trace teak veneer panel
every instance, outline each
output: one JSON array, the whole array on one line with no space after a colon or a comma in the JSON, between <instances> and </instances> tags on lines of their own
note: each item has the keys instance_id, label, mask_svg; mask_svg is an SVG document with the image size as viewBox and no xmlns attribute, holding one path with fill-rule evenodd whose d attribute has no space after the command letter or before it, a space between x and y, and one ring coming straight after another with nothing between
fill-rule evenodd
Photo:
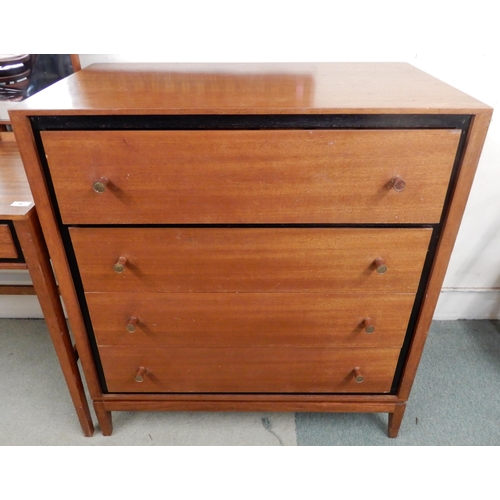
<instances>
[{"instance_id":1,"label":"teak veneer panel","mask_svg":"<svg viewBox=\"0 0 500 500\"><path fill-rule=\"evenodd\" d=\"M400 349L380 349L346 348L328 349L306 348L205 348L185 348L104 346L99 349L108 388L111 392L204 392L267 393L271 392L284 393L307 392L311 393L332 392L366 393L371 392L384 393L390 390ZM362 383L355 383L353 370L357 366L364 379ZM147 368L142 382L136 382L135 378L140 367Z\"/></svg>"},{"instance_id":2,"label":"teak veneer panel","mask_svg":"<svg viewBox=\"0 0 500 500\"><path fill-rule=\"evenodd\" d=\"M160 292L183 293L192 292L217 293L249 292L272 293L286 292L305 293L328 293L334 291L357 291L415 293L418 286L432 231L431 229L306 228L86 228L70 227L70 233L85 292ZM113 271L113 266L121 255L127 259L125 271L120 274ZM383 257L389 270L384 274L378 274L373 261Z\"/></svg>"},{"instance_id":3,"label":"teak veneer panel","mask_svg":"<svg viewBox=\"0 0 500 500\"><path fill-rule=\"evenodd\" d=\"M475 113L479 110L491 110L485 104L408 64L402 63L348 63L270 63L248 64L232 63L188 64L184 63L162 64L128 63L94 64L55 84L18 105L15 112L37 115L52 115L56 109L58 115L110 115L137 114L141 115L182 114L234 114L369 113Z\"/></svg>"},{"instance_id":4,"label":"teak veneer panel","mask_svg":"<svg viewBox=\"0 0 500 500\"><path fill-rule=\"evenodd\" d=\"M244 293L222 294L198 293L189 294L181 293L160 294L156 293L86 293L86 299L98 345L142 345L180 347L312 347L353 346L376 347L401 347L405 335L414 300L413 294L320 294ZM370 318L376 330L366 334L363 322L365 318ZM126 326L131 317L138 318L134 333L127 331Z\"/></svg>"},{"instance_id":5,"label":"teak veneer panel","mask_svg":"<svg viewBox=\"0 0 500 500\"><path fill-rule=\"evenodd\" d=\"M311 130L163 131L50 131L41 133L63 222L69 224L208 223L340 223L437 223L440 219L460 136L460 130ZM95 193L92 187L102 176L110 181L103 193ZM407 183L403 192L395 192L390 181L398 176Z\"/></svg>"}]
</instances>

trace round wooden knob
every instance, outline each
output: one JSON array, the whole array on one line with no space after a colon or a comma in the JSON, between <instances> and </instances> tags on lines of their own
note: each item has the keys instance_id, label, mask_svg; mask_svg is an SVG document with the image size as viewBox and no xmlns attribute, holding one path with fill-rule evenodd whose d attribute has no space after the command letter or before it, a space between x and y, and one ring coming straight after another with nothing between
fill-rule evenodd
<instances>
[{"instance_id":1,"label":"round wooden knob","mask_svg":"<svg viewBox=\"0 0 500 500\"><path fill-rule=\"evenodd\" d=\"M127 262L127 258L126 257L120 256L116 263L114 264L113 268L116 273L123 273L125 269L125 266Z\"/></svg>"},{"instance_id":2,"label":"round wooden knob","mask_svg":"<svg viewBox=\"0 0 500 500\"><path fill-rule=\"evenodd\" d=\"M137 317L133 316L128 319L126 326L127 331L131 333L135 332L136 326L138 320Z\"/></svg>"},{"instance_id":3,"label":"round wooden knob","mask_svg":"<svg viewBox=\"0 0 500 500\"><path fill-rule=\"evenodd\" d=\"M397 176L392 179L392 185L393 189L397 192L400 192L404 190L406 186L406 182L399 176Z\"/></svg>"},{"instance_id":4,"label":"round wooden knob","mask_svg":"<svg viewBox=\"0 0 500 500\"><path fill-rule=\"evenodd\" d=\"M364 380L364 376L361 374L360 369L359 367L355 367L353 370L354 375L354 379L356 383L362 383Z\"/></svg>"},{"instance_id":5,"label":"round wooden knob","mask_svg":"<svg viewBox=\"0 0 500 500\"><path fill-rule=\"evenodd\" d=\"M145 376L148 372L146 368L141 366L141 367L138 368L135 378L135 381L139 383L143 382L144 378L144 374Z\"/></svg>"},{"instance_id":6,"label":"round wooden knob","mask_svg":"<svg viewBox=\"0 0 500 500\"><path fill-rule=\"evenodd\" d=\"M383 274L387 272L388 268L383 259L381 258L376 258L374 262L376 269L377 273L379 274Z\"/></svg>"},{"instance_id":7,"label":"round wooden knob","mask_svg":"<svg viewBox=\"0 0 500 500\"><path fill-rule=\"evenodd\" d=\"M106 177L101 177L98 181L94 182L93 186L93 190L97 193L99 193L99 194L104 192L109 181Z\"/></svg>"},{"instance_id":8,"label":"round wooden knob","mask_svg":"<svg viewBox=\"0 0 500 500\"><path fill-rule=\"evenodd\" d=\"M366 333L369 334L373 333L375 330L375 328L373 320L370 318L365 318L363 321L363 327Z\"/></svg>"}]
</instances>

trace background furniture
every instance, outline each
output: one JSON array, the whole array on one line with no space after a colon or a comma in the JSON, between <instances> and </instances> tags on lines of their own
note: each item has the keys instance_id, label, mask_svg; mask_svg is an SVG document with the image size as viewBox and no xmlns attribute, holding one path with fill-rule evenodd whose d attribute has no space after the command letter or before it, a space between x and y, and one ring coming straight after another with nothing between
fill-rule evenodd
<instances>
[{"instance_id":1,"label":"background furniture","mask_svg":"<svg viewBox=\"0 0 500 500\"><path fill-rule=\"evenodd\" d=\"M25 102L11 113L40 216L75 336L102 433L112 433L111 410L245 410L389 412L389 436L397 436L491 115L491 108L405 64L315 64L311 65L98 65L89 67Z\"/></svg>"},{"instance_id":2,"label":"background furniture","mask_svg":"<svg viewBox=\"0 0 500 500\"><path fill-rule=\"evenodd\" d=\"M36 293L39 301L78 417L85 436L92 436L94 429L77 361L78 355L72 344L63 310L37 214L17 146L12 133L4 132L0 134L0 269L28 269L34 286L16 286L0 285L0 295L27 294Z\"/></svg>"},{"instance_id":3,"label":"background furniture","mask_svg":"<svg viewBox=\"0 0 500 500\"><path fill-rule=\"evenodd\" d=\"M0 285L0 295L37 295L50 334L78 417L85 436L92 436L94 429L78 365L78 353L72 342L61 303L57 286L35 207L13 132L8 131L11 123L6 114L15 102L24 98L29 88L33 67L37 57L29 54L0 56L0 96L8 100L0 101L2 112L0 123L0 179L0 269L14 270L27 269L34 285Z\"/></svg>"},{"instance_id":4,"label":"background furniture","mask_svg":"<svg viewBox=\"0 0 500 500\"><path fill-rule=\"evenodd\" d=\"M32 71L33 65L36 59L36 55L28 54L0 54L0 99L7 99L13 101L21 101L26 95Z\"/></svg>"}]
</instances>

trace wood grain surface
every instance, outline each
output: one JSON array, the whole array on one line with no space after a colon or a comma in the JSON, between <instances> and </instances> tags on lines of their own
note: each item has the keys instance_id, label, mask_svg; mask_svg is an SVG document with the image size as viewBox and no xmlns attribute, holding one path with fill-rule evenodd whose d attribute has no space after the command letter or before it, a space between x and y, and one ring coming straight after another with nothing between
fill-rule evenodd
<instances>
[{"instance_id":1,"label":"wood grain surface","mask_svg":"<svg viewBox=\"0 0 500 500\"><path fill-rule=\"evenodd\" d=\"M400 349L380 349L346 348L326 349L304 348L252 348L248 349L226 348L182 348L103 346L99 350L108 387L111 392L269 392L289 393L294 392L350 392L375 392L380 393L389 392ZM353 373L354 367L359 367L365 379L363 383L355 383ZM136 382L135 378L140 366L147 370L142 382Z\"/></svg>"},{"instance_id":2,"label":"wood grain surface","mask_svg":"<svg viewBox=\"0 0 500 500\"><path fill-rule=\"evenodd\" d=\"M261 130L213 131L57 131L41 132L63 222L68 224L261 223L439 223L460 136L459 130ZM391 182L397 176L407 182L404 191L396 193ZM103 177L109 181L103 193L95 193L92 185Z\"/></svg>"},{"instance_id":3,"label":"wood grain surface","mask_svg":"<svg viewBox=\"0 0 500 500\"><path fill-rule=\"evenodd\" d=\"M19 256L13 240L10 228L7 224L0 223L0 259L15 259Z\"/></svg>"},{"instance_id":4,"label":"wood grain surface","mask_svg":"<svg viewBox=\"0 0 500 500\"><path fill-rule=\"evenodd\" d=\"M278 293L282 292L325 293L348 291L359 292L416 293L431 234L431 229L305 228L86 228L71 227L70 232L85 292L123 292L224 293L241 292ZM374 260L381 256L389 268L385 274L376 273ZM112 268L121 255L127 258L124 272L116 273Z\"/></svg>"},{"instance_id":5,"label":"wood grain surface","mask_svg":"<svg viewBox=\"0 0 500 500\"><path fill-rule=\"evenodd\" d=\"M0 140L0 218L13 220L18 219L22 219L34 206L33 199L23 165L16 142ZM12 204L19 201L27 203L27 205L21 206L12 206Z\"/></svg>"},{"instance_id":6,"label":"wood grain surface","mask_svg":"<svg viewBox=\"0 0 500 500\"><path fill-rule=\"evenodd\" d=\"M47 89L18 104L15 109L9 111L12 121L16 114L76 114L80 115L113 114L226 114L374 113L466 113L489 108L485 104L406 63L339 63L185 64L115 63L92 65L51 86Z\"/></svg>"},{"instance_id":7,"label":"wood grain surface","mask_svg":"<svg viewBox=\"0 0 500 500\"><path fill-rule=\"evenodd\" d=\"M403 341L414 300L413 294L294 294L268 293L264 294L246 293L222 294L96 293L87 293L86 299L98 345L142 345L180 347L328 347L337 346L400 347ZM373 333L366 333L362 322L367 317L371 318L375 329ZM137 317L135 331L130 332L125 328L131 317Z\"/></svg>"}]
</instances>

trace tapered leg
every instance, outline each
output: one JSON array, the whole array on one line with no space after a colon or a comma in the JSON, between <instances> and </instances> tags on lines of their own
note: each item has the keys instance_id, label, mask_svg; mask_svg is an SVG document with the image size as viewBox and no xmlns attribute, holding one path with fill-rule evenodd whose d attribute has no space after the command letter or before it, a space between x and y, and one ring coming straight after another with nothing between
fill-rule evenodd
<instances>
[{"instance_id":1,"label":"tapered leg","mask_svg":"<svg viewBox=\"0 0 500 500\"><path fill-rule=\"evenodd\" d=\"M393 413L389 413L388 428L388 436L391 438L397 438L399 431L405 411L406 407L406 403L402 403L397 405Z\"/></svg>"},{"instance_id":2,"label":"tapered leg","mask_svg":"<svg viewBox=\"0 0 500 500\"><path fill-rule=\"evenodd\" d=\"M94 428L77 361L77 354L74 350L50 262L48 253L35 210L33 208L26 216L24 220L18 220L14 223L16 231L31 278L57 355L78 417L85 437L93 436Z\"/></svg>"},{"instance_id":3,"label":"tapered leg","mask_svg":"<svg viewBox=\"0 0 500 500\"><path fill-rule=\"evenodd\" d=\"M98 402L94 402L94 408L103 436L111 436L113 430L112 419L112 415L111 411L104 410L102 403Z\"/></svg>"}]
</instances>

